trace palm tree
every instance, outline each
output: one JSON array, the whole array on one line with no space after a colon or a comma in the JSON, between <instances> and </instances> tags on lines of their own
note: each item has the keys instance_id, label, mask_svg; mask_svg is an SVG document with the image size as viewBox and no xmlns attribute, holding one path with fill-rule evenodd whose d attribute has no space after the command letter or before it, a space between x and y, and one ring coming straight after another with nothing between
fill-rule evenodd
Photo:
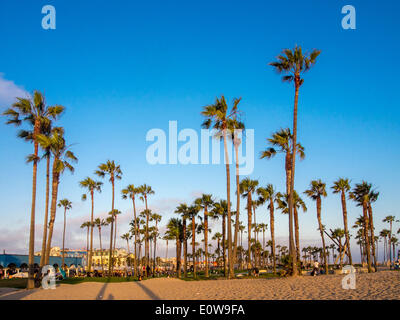
<instances>
[{"instance_id":1,"label":"palm tree","mask_svg":"<svg viewBox=\"0 0 400 320\"><path fill-rule=\"evenodd\" d=\"M47 237L48 221L49 206L50 190L50 175L51 157L51 153L49 148L43 150L44 152L42 158L46 158L46 187L45 206L45 210L43 228L43 235L41 255L40 263L40 267L43 267L44 263L46 248ZM42 123L40 132L45 135L49 137L51 133L52 125L51 121L47 121L49 122ZM32 136L31 133L32 132L21 130L19 135L25 136L25 140L30 140Z\"/></svg>"},{"instance_id":2,"label":"palm tree","mask_svg":"<svg viewBox=\"0 0 400 320\"><path fill-rule=\"evenodd\" d=\"M69 150L70 146L66 145L64 137L64 130L61 128L53 128L50 136L49 137L43 134L38 134L36 138L41 147L45 149L49 149L53 156L52 179L52 195L50 211L49 233L46 243L46 248L45 265L49 264L49 260L54 224L56 216L57 201L58 189L61 175L66 169L73 173L74 169L70 162L77 162L78 160L72 151Z\"/></svg>"},{"instance_id":3,"label":"palm tree","mask_svg":"<svg viewBox=\"0 0 400 320\"><path fill-rule=\"evenodd\" d=\"M217 233L216 232L212 238L212 240L217 241L217 247L216 251L218 255L218 263L220 260L220 243L222 238L222 234L218 232Z\"/></svg>"},{"instance_id":4,"label":"palm tree","mask_svg":"<svg viewBox=\"0 0 400 320\"><path fill-rule=\"evenodd\" d=\"M228 120L228 126L231 131L231 138L233 142L235 153L236 178L236 218L234 232L233 257L235 260L237 256L238 239L240 216L240 191L239 184L240 186L239 169L239 156L238 149L242 141L238 135L238 133L243 131L245 128L244 123L238 120L238 113L237 107L240 100L239 98L237 104L235 101L233 108L235 109L232 115L232 119ZM207 278L208 276L208 265L206 268ZM206 262L208 261L207 254L206 255Z\"/></svg>"},{"instance_id":5,"label":"palm tree","mask_svg":"<svg viewBox=\"0 0 400 320\"><path fill-rule=\"evenodd\" d=\"M204 240L205 262L205 277L209 277L208 255L208 216L209 214L208 209L212 206L214 202L212 198L212 195L208 194L203 194L201 197L195 200L195 204L198 206L203 210L204 214Z\"/></svg>"},{"instance_id":6,"label":"palm tree","mask_svg":"<svg viewBox=\"0 0 400 320\"><path fill-rule=\"evenodd\" d=\"M67 199L63 199L59 201L58 206L59 207L64 207L64 218L63 237L63 242L62 257L62 261L61 268L65 269L64 268L64 264L65 250L65 239L66 221L66 212L72 208L72 202L71 202Z\"/></svg>"},{"instance_id":7,"label":"palm tree","mask_svg":"<svg viewBox=\"0 0 400 320\"><path fill-rule=\"evenodd\" d=\"M87 178L79 182L80 187L87 189L87 193L90 194L91 200L91 216L90 220L92 225L90 232L90 242L89 255L88 272L91 272L92 263L93 247L93 238L94 216L94 192L96 191L100 193L101 191L101 187L103 183L98 181L95 181L89 177L87 177ZM88 198L86 193L82 195L82 200L84 201Z\"/></svg>"},{"instance_id":8,"label":"palm tree","mask_svg":"<svg viewBox=\"0 0 400 320\"><path fill-rule=\"evenodd\" d=\"M169 237L174 237L176 241L176 267L177 277L180 278L181 276L181 250L182 242L184 238L182 221L179 219L175 218L171 218L168 223L167 226L167 233Z\"/></svg>"},{"instance_id":9,"label":"palm tree","mask_svg":"<svg viewBox=\"0 0 400 320\"><path fill-rule=\"evenodd\" d=\"M350 191L350 183L349 179L345 178L339 178L339 179L335 181L332 187L334 195L335 194L340 193L341 197L342 208L344 227L346 245L347 249L346 252L349 259L349 262L351 266L352 264L352 260L350 242L350 237L348 229L347 215L346 194L346 193Z\"/></svg>"},{"instance_id":10,"label":"palm tree","mask_svg":"<svg viewBox=\"0 0 400 320\"><path fill-rule=\"evenodd\" d=\"M182 203L176 208L175 213L180 214L182 219L183 239L183 247L184 253L183 251L184 257L184 267L183 265L184 271L184 278L188 277L187 276L187 239L188 239L186 227L186 220L189 216L189 212L188 211L189 209L186 203Z\"/></svg>"},{"instance_id":11,"label":"palm tree","mask_svg":"<svg viewBox=\"0 0 400 320\"><path fill-rule=\"evenodd\" d=\"M224 96L217 98L214 104L206 106L201 113L206 119L201 126L208 129L212 126L218 132L217 136L223 139L224 144L226 172L227 190L227 207L228 229L228 243L229 279L234 277L232 249L231 218L230 184L230 177L229 158L227 142L228 136L228 132L234 127L234 123L231 120L235 121L238 112L237 107L241 99L235 99L231 111L228 113L228 106Z\"/></svg>"},{"instance_id":12,"label":"palm tree","mask_svg":"<svg viewBox=\"0 0 400 320\"><path fill-rule=\"evenodd\" d=\"M195 203L188 208L188 215L191 220L192 234L192 245L193 265L193 277L196 278L197 278L196 267L195 259L195 255L196 249L195 251L196 245L195 239L196 231L196 225L195 220L201 208L200 206Z\"/></svg>"},{"instance_id":13,"label":"palm tree","mask_svg":"<svg viewBox=\"0 0 400 320\"><path fill-rule=\"evenodd\" d=\"M91 226L91 222L89 221L85 221L87 222L82 223L80 227L82 229L87 228L87 241L86 250L87 264L88 266L89 252L89 231Z\"/></svg>"},{"instance_id":14,"label":"palm tree","mask_svg":"<svg viewBox=\"0 0 400 320\"><path fill-rule=\"evenodd\" d=\"M294 216L295 234L296 256L297 260L300 261L300 254L299 233L298 209L302 209L304 213L308 210L304 202L295 190L294 191ZM281 193L277 193L276 199L278 204L279 209L281 209L283 213L287 214L288 212L288 195L286 194L282 195Z\"/></svg>"},{"instance_id":15,"label":"palm tree","mask_svg":"<svg viewBox=\"0 0 400 320\"><path fill-rule=\"evenodd\" d=\"M380 232L380 237L384 239L384 247L383 258L383 262L385 263L387 259L387 237L389 236L390 232L390 230L384 229Z\"/></svg>"},{"instance_id":16,"label":"palm tree","mask_svg":"<svg viewBox=\"0 0 400 320\"><path fill-rule=\"evenodd\" d=\"M153 234L154 244L154 249L153 256L154 254L153 267L153 277L155 276L155 272L156 254L157 245L158 229L158 223L161 221L162 217L161 215L155 213L151 215L151 221L154 221L156 225L155 224L155 229Z\"/></svg>"},{"instance_id":17,"label":"palm tree","mask_svg":"<svg viewBox=\"0 0 400 320\"><path fill-rule=\"evenodd\" d=\"M37 164L39 160L38 154L39 142L37 138L41 131L41 127L52 120L56 120L63 112L65 108L61 105L47 106L44 96L38 91L34 91L32 98L17 98L17 101L8 109L2 114L8 118L5 124L12 124L19 127L22 123L27 123L30 131L26 130L20 131L19 136L34 143L34 153L27 157L28 162L33 162L32 191L32 195L30 219L29 252L28 265L29 269L28 276L27 289L34 289L34 252L35 230L35 216L36 194L37 170ZM29 135L30 139L26 139ZM43 227L46 228L47 224Z\"/></svg>"},{"instance_id":18,"label":"palm tree","mask_svg":"<svg viewBox=\"0 0 400 320\"><path fill-rule=\"evenodd\" d=\"M251 236L252 214L252 194L255 192L258 185L258 181L256 180L252 180L248 177L241 180L239 188L241 194L243 198L247 198L248 223L248 266L247 266L250 273L251 265Z\"/></svg>"},{"instance_id":19,"label":"palm tree","mask_svg":"<svg viewBox=\"0 0 400 320\"><path fill-rule=\"evenodd\" d=\"M390 265L392 262L392 257L391 250L392 244L391 246L392 236L392 227L393 223L395 220L395 216L389 215L382 220L382 222L384 222L389 223L390 229L389 228L389 233L388 237L389 241L388 245L389 249L389 257Z\"/></svg>"},{"instance_id":20,"label":"palm tree","mask_svg":"<svg viewBox=\"0 0 400 320\"><path fill-rule=\"evenodd\" d=\"M360 183L362 184L356 184L351 193L350 191L350 198L356 202L357 206L361 206L363 210L363 215L364 237L366 249L365 251L367 259L368 268L368 272L372 272L371 257L371 239L369 235L370 229L369 231L370 222L369 224L368 210L369 196L371 185L365 182ZM376 270L376 264L374 264L375 272ZM373 247L375 245L372 243Z\"/></svg>"},{"instance_id":21,"label":"palm tree","mask_svg":"<svg viewBox=\"0 0 400 320\"><path fill-rule=\"evenodd\" d=\"M131 239L131 235L130 233L126 233L122 235L121 238L121 239L126 240L127 244L128 255L127 256L127 262L129 257L130 257L130 253L129 240ZM131 266L131 273L132 271L132 264Z\"/></svg>"},{"instance_id":22,"label":"palm tree","mask_svg":"<svg viewBox=\"0 0 400 320\"><path fill-rule=\"evenodd\" d=\"M367 209L369 217L369 226L371 234L372 252L374 260L374 264L375 272L377 271L377 255L375 251L375 233L374 235L375 230L374 225L373 218L372 203L377 201L377 200L379 196L379 192L374 191L376 190L370 190L372 189L372 185L371 184L367 184L369 191L368 198L368 202Z\"/></svg>"},{"instance_id":23,"label":"palm tree","mask_svg":"<svg viewBox=\"0 0 400 320\"><path fill-rule=\"evenodd\" d=\"M148 210L148 206L147 199L148 201L148 196L153 194L156 193L152 190L151 186L146 186L148 185L144 184L138 187L138 193L141 194L140 200L141 199L145 204L145 208L146 208L145 212L146 216L145 237L145 259L146 271L149 264L150 257L149 254L149 225L149 221L151 213L149 209Z\"/></svg>"},{"instance_id":24,"label":"palm tree","mask_svg":"<svg viewBox=\"0 0 400 320\"><path fill-rule=\"evenodd\" d=\"M397 242L398 244L398 239L396 237L392 236L392 239L391 237L390 241L393 247L393 260L396 260L395 254L396 250Z\"/></svg>"},{"instance_id":25,"label":"palm tree","mask_svg":"<svg viewBox=\"0 0 400 320\"><path fill-rule=\"evenodd\" d=\"M212 214L214 218L221 217L222 219L222 251L223 259L224 275L226 278L227 274L226 253L226 222L227 208L228 206L226 200L220 200L219 202L215 202L213 205Z\"/></svg>"},{"instance_id":26,"label":"palm tree","mask_svg":"<svg viewBox=\"0 0 400 320\"><path fill-rule=\"evenodd\" d=\"M257 193L259 196L258 201L261 205L268 202L268 207L270 214L270 223L271 241L270 245L271 247L271 251L273 263L273 269L274 275L276 272L276 258L275 249L274 220L274 203L276 199L276 193L272 184L268 184L265 188L261 187L257 189Z\"/></svg>"},{"instance_id":27,"label":"palm tree","mask_svg":"<svg viewBox=\"0 0 400 320\"><path fill-rule=\"evenodd\" d=\"M133 224L134 232L135 243L134 246L134 254L135 258L134 260L134 264L135 276L137 273L137 232L138 230L136 213L135 198L135 194L139 194L139 190L132 184L131 184L121 191L122 193L122 198L124 199L128 199L128 198L132 199L133 208L133 212L134 220L133 218L134 226Z\"/></svg>"},{"instance_id":28,"label":"palm tree","mask_svg":"<svg viewBox=\"0 0 400 320\"><path fill-rule=\"evenodd\" d=\"M103 178L107 175L112 186L112 199L111 214L113 214L114 210L115 183L115 180L120 180L122 177L122 172L120 166L116 164L113 160L107 160L107 162L103 163L98 166L98 170L95 171L95 174L102 178ZM113 265L112 260L113 262L113 242L114 220L116 219L111 219L111 228L110 241L109 262L109 266L108 270L109 276L110 278L112 274Z\"/></svg>"},{"instance_id":29,"label":"palm tree","mask_svg":"<svg viewBox=\"0 0 400 320\"><path fill-rule=\"evenodd\" d=\"M99 232L100 251L101 257L102 275L104 276L105 272L104 274L103 254L102 242L101 235L101 229L103 226L107 226L108 224L106 220L98 218L97 217L94 221L94 225L98 228Z\"/></svg>"},{"instance_id":30,"label":"palm tree","mask_svg":"<svg viewBox=\"0 0 400 320\"><path fill-rule=\"evenodd\" d=\"M321 218L321 197L326 197L327 195L325 187L327 185L320 180L313 180L310 184L310 189L306 190L304 193L313 200L316 201L317 216L319 227L319 229L322 241L323 247L323 256L324 260L325 274L328 274L328 264L326 254L326 249L324 235L324 226L322 225Z\"/></svg>"},{"instance_id":31,"label":"palm tree","mask_svg":"<svg viewBox=\"0 0 400 320\"><path fill-rule=\"evenodd\" d=\"M278 61L272 62L270 64L278 73L283 74L282 80L286 82L294 82L295 92L294 103L293 122L292 150L291 155L292 159L291 164L291 183L290 188L287 192L289 195L289 234L290 245L289 249L292 260L292 274L293 276L297 275L297 262L294 253L293 231L291 231L292 227L293 197L295 168L295 159L297 143L297 123L298 101L299 90L304 81L301 77L305 72L309 71L311 67L315 64L317 58L321 51L315 49L310 53L304 55L301 47L296 46L294 49L284 49L282 53L277 57Z\"/></svg>"},{"instance_id":32,"label":"palm tree","mask_svg":"<svg viewBox=\"0 0 400 320\"><path fill-rule=\"evenodd\" d=\"M292 157L291 153L292 149L293 136L291 133L289 128L282 129L274 133L271 138L267 139L268 142L271 146L261 153L261 159L265 158L269 159L273 157L278 153L282 153L285 154L285 162L286 184L286 195L290 193L291 182L292 162ZM293 213L293 219L289 214L289 251L292 252L291 247L292 243L294 246L293 237L293 220L297 220L297 214ZM296 151L301 160L305 158L304 147L299 143L297 142Z\"/></svg>"},{"instance_id":33,"label":"palm tree","mask_svg":"<svg viewBox=\"0 0 400 320\"><path fill-rule=\"evenodd\" d=\"M343 248L342 241L341 239L345 236L345 232L343 229L337 228L335 230L331 231L331 236L332 238L337 240L339 245L339 249L340 265L341 270L343 267L343 258L342 254Z\"/></svg>"}]
</instances>

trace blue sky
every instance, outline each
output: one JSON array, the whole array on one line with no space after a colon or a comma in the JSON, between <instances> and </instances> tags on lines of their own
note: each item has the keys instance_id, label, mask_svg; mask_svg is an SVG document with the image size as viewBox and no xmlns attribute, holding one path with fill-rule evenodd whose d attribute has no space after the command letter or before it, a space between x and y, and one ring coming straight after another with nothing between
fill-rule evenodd
<instances>
[{"instance_id":1,"label":"blue sky","mask_svg":"<svg viewBox=\"0 0 400 320\"><path fill-rule=\"evenodd\" d=\"M300 94L298 139L306 147L306 159L296 167L296 190L304 191L312 179L321 178L329 187L338 176L349 177L353 182L370 181L378 190L381 196L374 207L377 232L385 226L380 221L388 214L396 214L396 207L400 135L399 126L398 80L399 24L397 17L400 7L398 1L287 1L284 5L270 1L96 1L31 1L15 0L0 3L0 110L4 110L16 95L36 89L44 91L49 104L62 104L68 109L58 124L65 126L67 138L79 159L74 175L65 174L60 185L60 198L67 197L75 203L70 215L70 232L66 239L73 246L84 246L84 237L78 226L89 216L89 203L80 202L81 191L77 182L93 173L99 163L111 158L120 164L124 174L117 186L117 207L124 212L120 229L126 231L131 210L130 203L120 200L119 190L130 183L151 185L157 194L149 200L150 206L164 216L162 225L173 215L173 208L181 201L189 201L202 192L211 193L217 197L226 197L224 166L198 165L149 165L144 155L150 143L145 140L147 131L154 128L167 129L169 120L178 120L178 130L189 128L200 130L202 106L212 103L216 97L224 94L230 102L236 97L243 97L240 106L246 126L255 130L255 149L257 154L266 146L265 139L278 129L292 125L293 86L283 83L268 65L284 48L299 45L306 49L319 48L322 52L315 67L307 74ZM32 147L16 138L16 129L5 125L0 123L1 169L0 250L24 252L27 241L31 185L31 167L24 163L24 157L32 151ZM272 183L281 191L284 187L284 170L282 157L268 161L256 159L252 178L259 179L261 185ZM300 215L302 237L306 243L320 245L314 203L305 198L309 212ZM322 221L329 228L342 227L340 198L330 193L323 203ZM41 224L43 219L44 163L39 166L37 221L37 249L40 244ZM351 3L357 12L357 30L341 29L341 7ZM56 8L57 30L41 29L41 7L51 3ZM96 198L96 215L105 215L111 204L110 189L106 182L102 194ZM277 233L283 244L287 236L287 217L277 213ZM349 203L350 224L362 212ZM259 208L256 220L267 220L267 208ZM55 224L61 230L62 220L60 214ZM60 235L56 235L54 245L59 244Z\"/></svg>"}]
</instances>

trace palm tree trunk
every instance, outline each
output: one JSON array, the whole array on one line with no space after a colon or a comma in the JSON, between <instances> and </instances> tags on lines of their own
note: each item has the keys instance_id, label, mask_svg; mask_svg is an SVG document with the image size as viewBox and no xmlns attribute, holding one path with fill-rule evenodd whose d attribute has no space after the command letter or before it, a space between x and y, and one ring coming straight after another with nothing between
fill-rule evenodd
<instances>
[{"instance_id":1,"label":"palm tree trunk","mask_svg":"<svg viewBox=\"0 0 400 320\"><path fill-rule=\"evenodd\" d=\"M273 272L275 275L276 271L276 262L275 249L275 245L274 226L274 205L272 197L270 200L270 223L271 235L271 239L272 245L271 250L273 261Z\"/></svg>"},{"instance_id":2,"label":"palm tree trunk","mask_svg":"<svg viewBox=\"0 0 400 320\"><path fill-rule=\"evenodd\" d=\"M209 276L208 257L208 214L207 207L205 207L204 212L204 233L205 257L205 277L208 278Z\"/></svg>"},{"instance_id":3,"label":"palm tree trunk","mask_svg":"<svg viewBox=\"0 0 400 320\"><path fill-rule=\"evenodd\" d=\"M90 190L91 196L91 216L90 235L90 244L89 255L88 268L88 272L91 272L92 263L93 241L93 231L94 225L93 221L94 217L94 193L93 189Z\"/></svg>"},{"instance_id":4,"label":"palm tree trunk","mask_svg":"<svg viewBox=\"0 0 400 320\"><path fill-rule=\"evenodd\" d=\"M299 235L299 229L298 214L297 209L298 208L294 207L294 216L295 234L296 254L297 261L300 262L300 252Z\"/></svg>"},{"instance_id":5,"label":"palm tree trunk","mask_svg":"<svg viewBox=\"0 0 400 320\"><path fill-rule=\"evenodd\" d=\"M56 168L56 164L58 160L57 158L54 158L53 165L52 186L52 197L51 201L50 214L49 231L48 238L46 244L46 252L45 265L49 265L49 259L51 247L51 243L53 234L54 224L56 216L57 200L58 191L59 177L59 173L57 173Z\"/></svg>"},{"instance_id":6,"label":"palm tree trunk","mask_svg":"<svg viewBox=\"0 0 400 320\"><path fill-rule=\"evenodd\" d=\"M184 256L184 278L187 278L187 239L186 222L186 218L183 218L183 232L184 238L183 242Z\"/></svg>"},{"instance_id":7,"label":"palm tree trunk","mask_svg":"<svg viewBox=\"0 0 400 320\"><path fill-rule=\"evenodd\" d=\"M370 239L368 230L369 228L369 220L367 212L367 205L366 201L363 201L363 206L364 226L364 235L366 246L366 255L367 259L368 271L370 273L372 272L371 259L370 255L371 251L370 246Z\"/></svg>"},{"instance_id":8,"label":"palm tree trunk","mask_svg":"<svg viewBox=\"0 0 400 320\"><path fill-rule=\"evenodd\" d=\"M323 246L322 251L323 249L323 255L325 272L326 276L328 273L328 263L326 255L326 249L324 235L323 226L321 220L321 201L320 197L318 198L317 199L317 215L320 232Z\"/></svg>"},{"instance_id":9,"label":"palm tree trunk","mask_svg":"<svg viewBox=\"0 0 400 320\"><path fill-rule=\"evenodd\" d=\"M148 276L147 272L147 268L149 265L150 256L149 247L149 236L148 232L149 220L149 215L147 201L147 196L145 193L144 197L145 199L146 215L146 219L145 238L145 258L146 264L145 262L146 268L146 276Z\"/></svg>"},{"instance_id":10,"label":"palm tree trunk","mask_svg":"<svg viewBox=\"0 0 400 320\"><path fill-rule=\"evenodd\" d=\"M46 197L45 210L45 214L43 228L43 235L42 246L40 263L40 267L44 266L46 247L47 236L48 220L49 204L50 174L50 162L51 158L50 153L46 158Z\"/></svg>"},{"instance_id":11,"label":"palm tree trunk","mask_svg":"<svg viewBox=\"0 0 400 320\"><path fill-rule=\"evenodd\" d=\"M62 247L63 245L62 254L62 261L61 268L64 269L65 247L65 239L66 223L66 207L64 210L64 219L63 236L63 242Z\"/></svg>"},{"instance_id":12,"label":"palm tree trunk","mask_svg":"<svg viewBox=\"0 0 400 320\"><path fill-rule=\"evenodd\" d=\"M103 256L102 242L101 235L101 227L99 227L99 233L100 247L101 261L102 271L102 275L103 277L105 273L104 272Z\"/></svg>"},{"instance_id":13,"label":"palm tree trunk","mask_svg":"<svg viewBox=\"0 0 400 320\"><path fill-rule=\"evenodd\" d=\"M290 189L288 194L289 198L288 204L289 214L289 250L290 256L292 260L292 275L295 276L298 274L297 265L297 258L294 251L293 230L293 195L294 187L295 165L296 148L297 140L297 120L298 102L298 98L300 83L300 75L296 72L295 79L295 98L294 102L293 123L292 149L291 156L291 164L290 168L291 170Z\"/></svg>"},{"instance_id":14,"label":"palm tree trunk","mask_svg":"<svg viewBox=\"0 0 400 320\"><path fill-rule=\"evenodd\" d=\"M347 214L347 209L345 192L343 189L341 193L341 197L343 216L344 223L345 239L347 247L347 257L348 255L350 265L353 265L352 260L350 244L350 237L348 229Z\"/></svg>"},{"instance_id":15,"label":"palm tree trunk","mask_svg":"<svg viewBox=\"0 0 400 320\"><path fill-rule=\"evenodd\" d=\"M135 241L134 248L134 271L135 277L137 274L137 222L136 215L135 200L135 196L133 195L132 199L133 203L134 217L134 237Z\"/></svg>"},{"instance_id":16,"label":"palm tree trunk","mask_svg":"<svg viewBox=\"0 0 400 320\"><path fill-rule=\"evenodd\" d=\"M28 276L27 289L34 289L35 286L34 281L34 253L35 231L35 217L36 195L37 173L38 142L36 141L36 137L39 132L39 126L40 124L38 119L35 122L33 140L34 138L34 152L35 158L33 162L32 188L31 216L30 221L29 251L28 266Z\"/></svg>"},{"instance_id":17,"label":"palm tree trunk","mask_svg":"<svg viewBox=\"0 0 400 320\"><path fill-rule=\"evenodd\" d=\"M251 232L252 214L252 204L251 193L249 192L247 196L247 201L248 219L248 267L247 265L249 273L250 274L252 266L251 263Z\"/></svg>"},{"instance_id":18,"label":"palm tree trunk","mask_svg":"<svg viewBox=\"0 0 400 320\"><path fill-rule=\"evenodd\" d=\"M89 263L89 226L87 226L87 244L86 248L87 256L86 254L87 258L87 266Z\"/></svg>"},{"instance_id":19,"label":"palm tree trunk","mask_svg":"<svg viewBox=\"0 0 400 320\"><path fill-rule=\"evenodd\" d=\"M111 179L112 187L112 208L111 213L112 211L112 216L110 230L110 244L109 255L109 259L108 276L110 277L112 276L113 268L113 239L114 219L114 197L115 189L114 182L114 178L112 175Z\"/></svg>"},{"instance_id":20,"label":"palm tree trunk","mask_svg":"<svg viewBox=\"0 0 400 320\"><path fill-rule=\"evenodd\" d=\"M222 243L223 257L223 261L224 275L226 278L227 274L226 257L226 218L225 213L223 213L222 222Z\"/></svg>"},{"instance_id":21,"label":"palm tree trunk","mask_svg":"<svg viewBox=\"0 0 400 320\"><path fill-rule=\"evenodd\" d=\"M369 216L369 225L370 233L372 248L372 252L374 264L374 271L377 272L377 262L375 246L374 226L373 219L373 214L372 210L371 203L368 203L367 207Z\"/></svg>"},{"instance_id":22,"label":"palm tree trunk","mask_svg":"<svg viewBox=\"0 0 400 320\"><path fill-rule=\"evenodd\" d=\"M239 229L240 209L240 198L239 183L240 185L239 176L239 171L238 150L238 140L237 142L235 138L234 145L235 150L236 168L236 203L236 218L235 225L234 240L233 257L236 261L237 257L238 237ZM207 275L208 273L208 266L207 268Z\"/></svg>"},{"instance_id":23,"label":"palm tree trunk","mask_svg":"<svg viewBox=\"0 0 400 320\"><path fill-rule=\"evenodd\" d=\"M181 269L180 265L181 261L181 244L179 240L179 238L177 238L176 243L176 256L177 254L176 261L176 265L177 277L180 278L181 276Z\"/></svg>"},{"instance_id":24,"label":"palm tree trunk","mask_svg":"<svg viewBox=\"0 0 400 320\"><path fill-rule=\"evenodd\" d=\"M231 214L230 191L230 177L229 158L227 144L226 130L225 128L223 133L224 135L224 148L225 152L226 170L227 192L227 219L228 219L227 223L228 249L228 267L229 271L228 278L233 278L234 276L233 264L232 249L232 241L231 218Z\"/></svg>"},{"instance_id":25,"label":"palm tree trunk","mask_svg":"<svg viewBox=\"0 0 400 320\"><path fill-rule=\"evenodd\" d=\"M192 219L192 246L193 264L193 277L196 278L197 276L196 272L195 249L195 216L193 216Z\"/></svg>"}]
</instances>

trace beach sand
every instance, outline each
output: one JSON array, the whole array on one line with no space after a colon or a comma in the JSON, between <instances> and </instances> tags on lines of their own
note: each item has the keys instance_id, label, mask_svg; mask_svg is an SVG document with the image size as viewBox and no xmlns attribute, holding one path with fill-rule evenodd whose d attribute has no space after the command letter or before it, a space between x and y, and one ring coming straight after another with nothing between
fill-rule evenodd
<instances>
[{"instance_id":1,"label":"beach sand","mask_svg":"<svg viewBox=\"0 0 400 320\"><path fill-rule=\"evenodd\" d=\"M356 275L356 289L343 290L341 283L344 276L340 275L316 276L318 277L305 276L293 278L253 279L194 281L186 281L170 278L162 278L152 279L140 282L112 283L101 283L89 282L73 285L61 284L54 290L35 289L30 291L5 288L0 288L0 299L15 300L108 300L146 300L151 299L189 300L220 299L239 300L243 299L256 300L301 300L320 299L324 300L353 299L379 300L384 299L400 299L400 272L392 271L381 271L377 273Z\"/></svg>"}]
</instances>

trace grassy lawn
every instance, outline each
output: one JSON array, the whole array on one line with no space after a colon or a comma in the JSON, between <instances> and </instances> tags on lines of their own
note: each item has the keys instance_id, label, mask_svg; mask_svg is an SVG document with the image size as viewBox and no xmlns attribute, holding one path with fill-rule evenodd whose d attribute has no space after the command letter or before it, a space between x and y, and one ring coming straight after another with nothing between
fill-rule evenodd
<instances>
[{"instance_id":1,"label":"grassy lawn","mask_svg":"<svg viewBox=\"0 0 400 320\"><path fill-rule=\"evenodd\" d=\"M0 289L1 287L22 289L26 288L27 284L27 279L3 279L1 280L0 281Z\"/></svg>"}]
</instances>

